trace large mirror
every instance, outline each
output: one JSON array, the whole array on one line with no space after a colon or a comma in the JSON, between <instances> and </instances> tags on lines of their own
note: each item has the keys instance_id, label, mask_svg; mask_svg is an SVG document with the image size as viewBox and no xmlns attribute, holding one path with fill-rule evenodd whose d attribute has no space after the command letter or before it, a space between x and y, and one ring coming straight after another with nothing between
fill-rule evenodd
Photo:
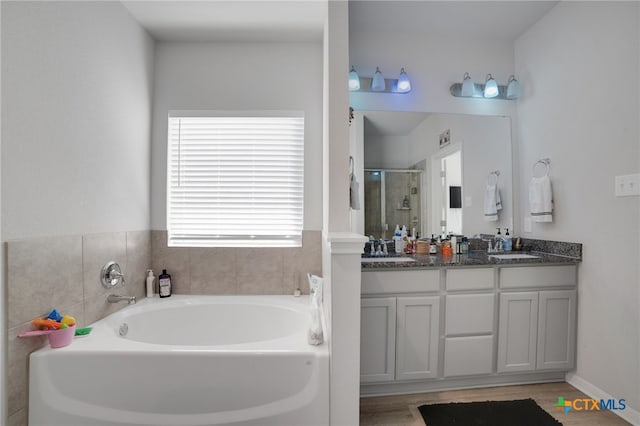
<instances>
[{"instance_id":1,"label":"large mirror","mask_svg":"<svg viewBox=\"0 0 640 426\"><path fill-rule=\"evenodd\" d=\"M456 234L473 235L481 233L495 233L496 228L511 228L513 221L513 205L511 123L509 117L415 112L359 111L362 115L364 158L364 211L365 233L376 238L391 238L396 224L406 225L409 230L415 227L421 236L452 232ZM501 203L496 205L498 196Z\"/></svg>"}]
</instances>

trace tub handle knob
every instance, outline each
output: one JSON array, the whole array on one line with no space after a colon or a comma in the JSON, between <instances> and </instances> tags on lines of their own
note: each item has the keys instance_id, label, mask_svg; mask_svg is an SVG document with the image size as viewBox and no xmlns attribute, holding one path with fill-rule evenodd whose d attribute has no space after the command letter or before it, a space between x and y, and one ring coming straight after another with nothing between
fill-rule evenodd
<instances>
[{"instance_id":1,"label":"tub handle knob","mask_svg":"<svg viewBox=\"0 0 640 426\"><path fill-rule=\"evenodd\" d=\"M110 261L103 267L100 276L103 287L107 288L111 288L121 283L124 285L125 281L124 275L121 270L120 266L114 261Z\"/></svg>"}]
</instances>

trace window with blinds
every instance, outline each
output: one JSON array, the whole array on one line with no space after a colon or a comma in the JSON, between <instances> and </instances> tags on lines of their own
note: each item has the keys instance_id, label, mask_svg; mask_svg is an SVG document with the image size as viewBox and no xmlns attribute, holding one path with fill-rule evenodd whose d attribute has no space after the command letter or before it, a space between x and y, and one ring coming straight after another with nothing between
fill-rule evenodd
<instances>
[{"instance_id":1,"label":"window with blinds","mask_svg":"<svg viewBox=\"0 0 640 426\"><path fill-rule=\"evenodd\" d=\"M262 112L225 115L219 114L171 114L169 118L167 199L168 246L199 247L272 247L301 246L303 221L304 123L303 113L280 112Z\"/></svg>"}]
</instances>

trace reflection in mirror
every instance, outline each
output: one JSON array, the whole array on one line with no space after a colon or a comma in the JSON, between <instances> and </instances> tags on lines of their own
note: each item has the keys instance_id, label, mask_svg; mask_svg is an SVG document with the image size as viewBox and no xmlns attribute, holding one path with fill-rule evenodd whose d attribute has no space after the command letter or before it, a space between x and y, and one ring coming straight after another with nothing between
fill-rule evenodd
<instances>
[{"instance_id":1,"label":"reflection in mirror","mask_svg":"<svg viewBox=\"0 0 640 426\"><path fill-rule=\"evenodd\" d=\"M364 189L365 207L365 234L376 239L392 239L396 224L400 226L406 225L409 232L414 228L419 232L421 228L421 172L417 170L375 170L365 169Z\"/></svg>"},{"instance_id":2,"label":"reflection in mirror","mask_svg":"<svg viewBox=\"0 0 640 426\"><path fill-rule=\"evenodd\" d=\"M409 230L415 226L420 235L427 236L447 232L469 235L484 233L494 234L497 227L510 228L513 222L513 195L512 180L511 125L509 117L432 113L376 111L357 111L356 115L362 115L362 134L364 150L364 167L372 173L398 169L423 171L419 179L419 210L413 211L405 218L391 218L397 211L389 211L389 205L375 213L372 207L364 210L365 234L378 238L391 238L396 224L405 224ZM494 171L499 171L498 187L503 205L494 222L485 219L484 200L490 174ZM379 190L376 196L365 189L365 206L383 203L389 198L392 208L405 198L406 186L399 190L386 186L383 198L380 191L385 181L378 175ZM365 182L369 180L374 181L373 176L367 175ZM380 202L367 199L377 196ZM413 222L417 212L417 222Z\"/></svg>"}]
</instances>

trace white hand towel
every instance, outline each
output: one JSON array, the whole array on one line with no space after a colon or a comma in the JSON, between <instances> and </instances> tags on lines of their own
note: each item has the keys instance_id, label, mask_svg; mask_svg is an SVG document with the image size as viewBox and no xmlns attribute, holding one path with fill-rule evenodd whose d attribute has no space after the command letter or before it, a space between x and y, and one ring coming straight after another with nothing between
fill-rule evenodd
<instances>
[{"instance_id":1,"label":"white hand towel","mask_svg":"<svg viewBox=\"0 0 640 426\"><path fill-rule=\"evenodd\" d=\"M530 211L533 221L538 222L552 222L553 201L551 183L549 177L545 175L541 177L532 177L529 188L529 197Z\"/></svg>"},{"instance_id":2,"label":"white hand towel","mask_svg":"<svg viewBox=\"0 0 640 426\"><path fill-rule=\"evenodd\" d=\"M485 221L498 221L498 211L502 209L502 207L499 190L497 185L488 184L486 187L484 197L484 217Z\"/></svg>"},{"instance_id":3,"label":"white hand towel","mask_svg":"<svg viewBox=\"0 0 640 426\"><path fill-rule=\"evenodd\" d=\"M359 195L359 185L354 174L350 172L350 205L351 209L356 210L360 210Z\"/></svg>"}]
</instances>

